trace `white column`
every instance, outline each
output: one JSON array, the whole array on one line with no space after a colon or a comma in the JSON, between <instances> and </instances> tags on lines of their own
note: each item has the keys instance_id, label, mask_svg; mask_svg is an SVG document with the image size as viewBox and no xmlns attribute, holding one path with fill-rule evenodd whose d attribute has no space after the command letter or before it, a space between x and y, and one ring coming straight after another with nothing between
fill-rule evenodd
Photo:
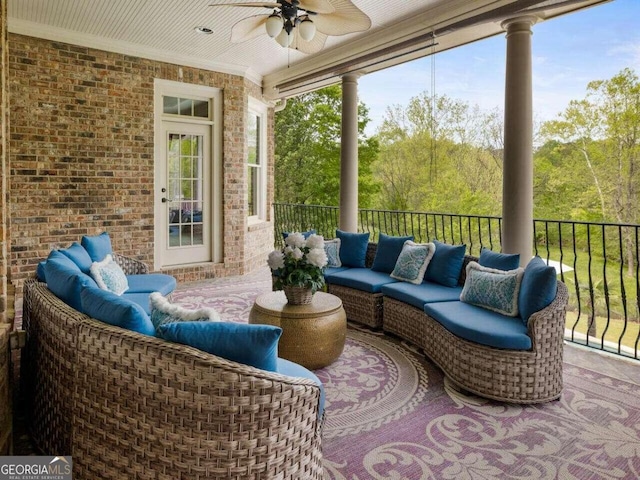
<instances>
[{"instance_id":1,"label":"white column","mask_svg":"<svg viewBox=\"0 0 640 480\"><path fill-rule=\"evenodd\" d=\"M357 91L359 74L347 74L342 77L342 109L340 187L340 214L339 225L341 230L352 232L357 232L358 226L358 98Z\"/></svg>"},{"instance_id":2,"label":"white column","mask_svg":"<svg viewBox=\"0 0 640 480\"><path fill-rule=\"evenodd\" d=\"M531 49L532 25L536 22L536 17L521 17L505 21L502 25L506 30L507 48L506 63L504 134L503 189L502 228L502 248L505 253L519 253L521 266L526 265L531 257L533 249L533 170L532 147L533 124L532 103L532 60Z\"/></svg>"}]
</instances>

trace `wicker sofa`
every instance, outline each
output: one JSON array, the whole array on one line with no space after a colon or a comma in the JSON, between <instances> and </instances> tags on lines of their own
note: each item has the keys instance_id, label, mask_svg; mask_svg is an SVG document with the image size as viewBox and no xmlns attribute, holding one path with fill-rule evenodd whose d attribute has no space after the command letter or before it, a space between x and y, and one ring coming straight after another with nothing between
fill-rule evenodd
<instances>
[{"instance_id":1,"label":"wicker sofa","mask_svg":"<svg viewBox=\"0 0 640 480\"><path fill-rule=\"evenodd\" d=\"M444 373L455 386L484 397L501 401L524 404L545 402L559 398L562 390L562 358L564 325L568 295L567 287L558 280L555 298L547 307L531 315L526 326L526 333L531 341L531 348L514 350L483 345L460 337L454 334L420 308L380 292L372 293L348 286L332 284L328 277L327 290L342 299L348 319L398 336L422 348L424 352ZM459 287L465 284L467 263L477 261L477 257L466 255L458 282ZM368 244L365 267L370 268L373 263L377 246L374 242ZM348 275L348 270L342 270L340 276Z\"/></svg>"},{"instance_id":2,"label":"wicker sofa","mask_svg":"<svg viewBox=\"0 0 640 480\"><path fill-rule=\"evenodd\" d=\"M31 435L38 449L47 454L72 455L74 478L86 480L139 478L160 479L322 479L320 387L312 380L281 375L226 360L199 350L103 323L73 309L53 294L44 283L31 279L24 284L23 324L27 334L27 343L22 356L22 386L28 409ZM131 258L113 255L127 274L143 273L147 267Z\"/></svg>"}]
</instances>

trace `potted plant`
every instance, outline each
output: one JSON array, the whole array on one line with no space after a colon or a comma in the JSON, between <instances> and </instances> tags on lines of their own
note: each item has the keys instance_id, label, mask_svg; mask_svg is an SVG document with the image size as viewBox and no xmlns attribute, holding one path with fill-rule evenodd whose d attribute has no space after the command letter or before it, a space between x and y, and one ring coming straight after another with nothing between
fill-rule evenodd
<instances>
[{"instance_id":1,"label":"potted plant","mask_svg":"<svg viewBox=\"0 0 640 480\"><path fill-rule=\"evenodd\" d=\"M324 239L321 235L312 234L306 238L299 232L289 233L285 240L285 247L281 250L275 250L270 253L268 259L268 264L275 279L273 287L277 290L284 290L288 303L297 305L311 303L313 294L325 286L323 268L327 263L327 257L324 248Z\"/></svg>"}]
</instances>

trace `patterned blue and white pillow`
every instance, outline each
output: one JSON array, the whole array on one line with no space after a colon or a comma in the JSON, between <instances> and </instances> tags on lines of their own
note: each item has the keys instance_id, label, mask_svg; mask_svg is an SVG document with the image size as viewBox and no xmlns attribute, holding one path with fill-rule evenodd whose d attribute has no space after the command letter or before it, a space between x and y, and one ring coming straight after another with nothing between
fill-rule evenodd
<instances>
[{"instance_id":1,"label":"patterned blue and white pillow","mask_svg":"<svg viewBox=\"0 0 640 480\"><path fill-rule=\"evenodd\" d=\"M524 270L523 268L506 271L484 267L475 262L470 262L467 266L466 280L460 297L460 301L478 306L512 317L518 316L518 298Z\"/></svg>"},{"instance_id":2,"label":"patterned blue and white pillow","mask_svg":"<svg viewBox=\"0 0 640 480\"><path fill-rule=\"evenodd\" d=\"M340 258L340 248L341 240L337 238L330 240L324 240L324 247L327 257L327 267L341 267L342 265Z\"/></svg>"},{"instance_id":3,"label":"patterned blue and white pillow","mask_svg":"<svg viewBox=\"0 0 640 480\"><path fill-rule=\"evenodd\" d=\"M111 254L107 254L102 261L92 263L90 269L90 274L100 288L104 290L107 290L117 295L122 295L129 288L127 279L125 274L121 267L114 261Z\"/></svg>"},{"instance_id":4,"label":"patterned blue and white pillow","mask_svg":"<svg viewBox=\"0 0 640 480\"><path fill-rule=\"evenodd\" d=\"M158 292L154 292L149 295L150 308L151 312L150 319L157 332L160 326L170 323L181 322L206 321L220 321L220 316L213 308L203 308L196 310L189 310L179 305L170 303L168 299Z\"/></svg>"},{"instance_id":5,"label":"patterned blue and white pillow","mask_svg":"<svg viewBox=\"0 0 640 480\"><path fill-rule=\"evenodd\" d=\"M395 266L390 276L395 279L415 284L422 283L425 272L435 252L436 247L433 243L417 244L410 240L406 240L396 262Z\"/></svg>"}]
</instances>

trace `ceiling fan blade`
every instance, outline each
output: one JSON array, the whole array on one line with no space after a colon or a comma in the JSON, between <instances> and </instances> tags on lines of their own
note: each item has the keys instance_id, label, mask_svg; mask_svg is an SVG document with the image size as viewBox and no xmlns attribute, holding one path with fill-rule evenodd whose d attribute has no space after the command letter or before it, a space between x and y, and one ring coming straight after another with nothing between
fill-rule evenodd
<instances>
[{"instance_id":1,"label":"ceiling fan blade","mask_svg":"<svg viewBox=\"0 0 640 480\"><path fill-rule=\"evenodd\" d=\"M370 18L349 0L334 0L333 4L337 10L334 13L313 15L310 19L315 23L317 31L333 36L339 36L355 32L366 31L371 27L371 22Z\"/></svg>"},{"instance_id":2,"label":"ceiling fan blade","mask_svg":"<svg viewBox=\"0 0 640 480\"><path fill-rule=\"evenodd\" d=\"M241 20L234 24L231 30L231 43L238 43L246 41L266 33L264 26L269 15L256 15Z\"/></svg>"},{"instance_id":3,"label":"ceiling fan blade","mask_svg":"<svg viewBox=\"0 0 640 480\"><path fill-rule=\"evenodd\" d=\"M277 8L281 6L278 2L245 2L241 3L229 3L211 4L207 6L226 6L247 7L262 7L271 9L273 8Z\"/></svg>"},{"instance_id":4,"label":"ceiling fan blade","mask_svg":"<svg viewBox=\"0 0 640 480\"><path fill-rule=\"evenodd\" d=\"M296 35L292 44L289 48L294 49L306 54L312 54L321 51L325 44L327 37L328 36L324 34L317 31L314 37L311 41L306 41L301 38L300 35Z\"/></svg>"},{"instance_id":5,"label":"ceiling fan blade","mask_svg":"<svg viewBox=\"0 0 640 480\"><path fill-rule=\"evenodd\" d=\"M335 7L327 0L300 0L298 7L304 10L323 14L327 14L335 12Z\"/></svg>"}]
</instances>

